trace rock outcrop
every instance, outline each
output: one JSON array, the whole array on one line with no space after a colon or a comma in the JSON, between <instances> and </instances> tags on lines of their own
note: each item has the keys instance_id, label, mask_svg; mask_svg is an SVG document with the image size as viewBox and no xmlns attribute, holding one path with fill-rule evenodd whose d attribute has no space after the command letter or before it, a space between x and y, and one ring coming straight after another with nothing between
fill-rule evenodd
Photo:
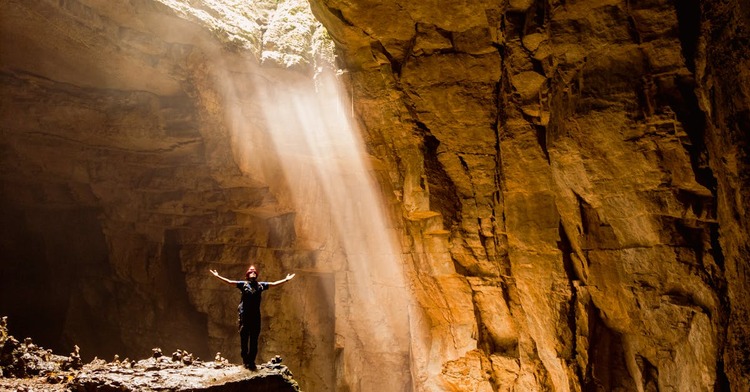
<instances>
[{"instance_id":1,"label":"rock outcrop","mask_svg":"<svg viewBox=\"0 0 750 392\"><path fill-rule=\"evenodd\" d=\"M224 361L204 362L192 359L188 362L180 359L163 356L125 363L118 361L107 363L101 360L86 365L69 384L69 390L77 392L100 391L131 391L136 392L165 391L206 391L225 392L249 390L263 392L299 392L298 386L285 366L278 364L261 365L258 370L252 372L240 366L228 364Z\"/></svg>"},{"instance_id":2,"label":"rock outcrop","mask_svg":"<svg viewBox=\"0 0 750 392\"><path fill-rule=\"evenodd\" d=\"M740 390L750 383L750 286L750 211L750 90L750 20L738 1L523 1L426 2L351 0L311 0L310 5L325 32L302 1L204 1L142 0L114 3L101 0L35 1L0 0L0 30L0 133L0 307L26 334L59 351L78 344L105 358L118 353L134 357L159 344L171 351L177 344L201 356L236 351L236 294L207 275L209 267L239 278L249 259L260 266L263 280L297 271L295 281L265 295L261 357L281 353L305 390L525 390L579 391L584 390ZM337 185L359 184L353 161L339 162L300 148L294 140L279 145L277 134L324 120L293 120L288 106L326 90L324 73L334 57L329 35L336 44L347 108L319 106L317 112L354 118L369 153L370 171L386 207L385 225L359 210L360 194L344 192L344 203L327 200ZM347 241L367 241L398 238L398 247L353 252ZM325 163L338 169L341 182L317 172ZM354 220L365 232L340 230ZM392 269L384 260L395 256L400 264Z\"/></svg>"},{"instance_id":3,"label":"rock outcrop","mask_svg":"<svg viewBox=\"0 0 750 392\"><path fill-rule=\"evenodd\" d=\"M26 338L22 344L8 333L7 316L0 319L0 390L29 391L122 391L144 392L153 391L207 391L224 392L249 390L272 392L298 392L299 388L289 371L278 356L254 371L230 364L218 352L212 362L203 362L191 353L178 349L170 357L164 356L160 348L153 348L151 358L140 360L121 359L116 355L111 363L97 358L85 365L81 360L78 345L70 356L58 355L33 343L32 338Z\"/></svg>"}]
</instances>

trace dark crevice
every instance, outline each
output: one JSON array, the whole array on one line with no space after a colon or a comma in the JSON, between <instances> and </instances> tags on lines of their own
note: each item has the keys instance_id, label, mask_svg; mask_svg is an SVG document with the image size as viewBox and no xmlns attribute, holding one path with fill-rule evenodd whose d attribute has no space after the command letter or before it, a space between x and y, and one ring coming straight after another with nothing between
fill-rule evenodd
<instances>
[{"instance_id":1,"label":"dark crevice","mask_svg":"<svg viewBox=\"0 0 750 392\"><path fill-rule=\"evenodd\" d=\"M719 355L717 356L716 379L716 383L714 387L714 391L719 392L731 391L729 379L726 373L724 360L727 352L729 321L731 317L732 308L729 297L727 281L724 276L724 271L725 261L719 238L720 236L718 224L713 224L709 226L709 239L711 248L711 252L718 271L710 266L705 266L709 279L708 283L715 291L719 300L718 318L716 317L719 328L718 336L719 344Z\"/></svg>"},{"instance_id":2,"label":"dark crevice","mask_svg":"<svg viewBox=\"0 0 750 392\"><path fill-rule=\"evenodd\" d=\"M438 32L443 38L447 39L452 42L453 38L453 32L443 29L437 26L434 26L436 32Z\"/></svg>"},{"instance_id":3,"label":"dark crevice","mask_svg":"<svg viewBox=\"0 0 750 392\"><path fill-rule=\"evenodd\" d=\"M407 65L411 57L415 57L413 51L417 40L418 34L416 33L418 26L415 24L414 29L415 33L413 34L411 38L407 43L405 48L403 57L401 61L397 61L398 66L394 68L392 61L392 69L398 70L397 77L400 77L402 71Z\"/></svg>"},{"instance_id":4,"label":"dark crevice","mask_svg":"<svg viewBox=\"0 0 750 392\"><path fill-rule=\"evenodd\" d=\"M445 228L449 229L457 225L460 221L460 209L461 207L457 191L455 186L443 167L438 158L438 150L440 142L422 122L416 122L417 128L423 139L422 147L424 159L425 178L429 189L430 208L442 214Z\"/></svg>"},{"instance_id":5,"label":"dark crevice","mask_svg":"<svg viewBox=\"0 0 750 392\"><path fill-rule=\"evenodd\" d=\"M490 354L494 352L494 344L488 331L484 324L482 318L481 313L478 308L476 299L472 299L473 307L473 311L477 326L478 330L477 346L481 350L486 354Z\"/></svg>"},{"instance_id":6,"label":"dark crevice","mask_svg":"<svg viewBox=\"0 0 750 392\"><path fill-rule=\"evenodd\" d=\"M459 155L458 156L459 160L462 167L466 173L469 173L470 170L468 165L463 156Z\"/></svg>"},{"instance_id":7,"label":"dark crevice","mask_svg":"<svg viewBox=\"0 0 750 392\"><path fill-rule=\"evenodd\" d=\"M383 46L381 42L377 41L373 41L370 45L371 49L375 52L380 52L386 57L389 62L391 66L391 70L395 77L401 75L402 65L401 61L397 59Z\"/></svg>"},{"instance_id":8,"label":"dark crevice","mask_svg":"<svg viewBox=\"0 0 750 392\"><path fill-rule=\"evenodd\" d=\"M579 212L581 220L581 228L579 228L579 233L582 228L582 236L585 236L589 234L589 226L588 224L591 206L579 195L575 193L579 208Z\"/></svg>"},{"instance_id":9,"label":"dark crevice","mask_svg":"<svg viewBox=\"0 0 750 392\"><path fill-rule=\"evenodd\" d=\"M644 392L659 392L658 383L658 369L646 358L639 355L636 358L636 362L640 369Z\"/></svg>"},{"instance_id":10,"label":"dark crevice","mask_svg":"<svg viewBox=\"0 0 750 392\"><path fill-rule=\"evenodd\" d=\"M713 198L700 195L685 189L676 189L675 196L678 201L691 210L696 217L702 217L704 213L710 213L713 209ZM713 216L706 216L709 218L713 218Z\"/></svg>"},{"instance_id":11,"label":"dark crevice","mask_svg":"<svg viewBox=\"0 0 750 392\"><path fill-rule=\"evenodd\" d=\"M454 258L452 258L452 261L457 274L461 276L475 276L475 274L473 274Z\"/></svg>"},{"instance_id":12,"label":"dark crevice","mask_svg":"<svg viewBox=\"0 0 750 392\"><path fill-rule=\"evenodd\" d=\"M547 6L548 2L545 0L536 0L532 6L529 11L529 15L526 26L525 33L533 33L541 30L545 28L547 16Z\"/></svg>"},{"instance_id":13,"label":"dark crevice","mask_svg":"<svg viewBox=\"0 0 750 392\"><path fill-rule=\"evenodd\" d=\"M519 38L523 37L525 30L526 15L522 13L514 12L506 12L504 20L504 30L509 38Z\"/></svg>"},{"instance_id":14,"label":"dark crevice","mask_svg":"<svg viewBox=\"0 0 750 392\"><path fill-rule=\"evenodd\" d=\"M562 221L560 221L558 229L560 238L557 242L557 246L561 253L563 266L569 284L568 286L571 292L571 297L566 306L561 306L561 320L565 320L568 331L560 332L560 339L565 349L562 356L568 362L575 364L574 358L577 351L577 326L575 309L578 301L577 292L574 282L581 280L577 275L574 268L572 256L573 250L571 243L564 229ZM581 369L577 369L582 373Z\"/></svg>"},{"instance_id":15,"label":"dark crevice","mask_svg":"<svg viewBox=\"0 0 750 392\"><path fill-rule=\"evenodd\" d=\"M689 153L697 182L710 190L715 198L716 194L717 183L712 171L708 164L707 149L705 143L706 121L705 113L700 110L697 97L695 93L695 80L691 77L678 77L676 81L679 95L671 97L670 104L674 110L678 120L681 122L690 140L690 145L685 147ZM711 216L715 216L715 210L711 212Z\"/></svg>"},{"instance_id":16,"label":"dark crevice","mask_svg":"<svg viewBox=\"0 0 750 392\"><path fill-rule=\"evenodd\" d=\"M682 144L689 154L695 177L695 181L709 189L713 197L709 200L705 200L699 196L693 196L697 199L690 205L697 216L716 217L717 181L708 163L708 151L705 141L707 122L705 113L701 110L695 93L696 82L693 76L677 76L674 81L675 87L664 91L660 91L657 99L658 104L668 105L672 108L678 121L682 124L690 142ZM701 32L700 22L701 18L700 2L696 0L675 0L674 4L678 19L679 37L686 66L691 72L695 72L695 59L699 37ZM718 229L712 225L709 229L710 252L719 268L723 270L724 261L718 238ZM708 271L713 280L724 280L714 275L718 274L724 275L721 271ZM697 249L700 253L701 258L706 249ZM692 243L703 243L703 241L696 241Z\"/></svg>"},{"instance_id":17,"label":"dark crevice","mask_svg":"<svg viewBox=\"0 0 750 392\"><path fill-rule=\"evenodd\" d=\"M678 22L679 36L683 55L686 61L686 66L693 74L695 71L695 58L699 38L701 30L700 23L701 19L700 0L673 0L676 11Z\"/></svg>"},{"instance_id":18,"label":"dark crevice","mask_svg":"<svg viewBox=\"0 0 750 392\"><path fill-rule=\"evenodd\" d=\"M588 362L582 387L583 392L593 392L623 390L632 391L637 389L625 361L625 354L622 337L619 333L609 328L602 319L597 308L589 302L588 307L588 323L589 337Z\"/></svg>"},{"instance_id":19,"label":"dark crevice","mask_svg":"<svg viewBox=\"0 0 750 392\"><path fill-rule=\"evenodd\" d=\"M728 378L726 373L724 367L725 366L723 356L719 354L717 364L717 377L716 382L714 386L714 392L731 392L731 385Z\"/></svg>"},{"instance_id":20,"label":"dark crevice","mask_svg":"<svg viewBox=\"0 0 750 392\"><path fill-rule=\"evenodd\" d=\"M542 61L532 58L531 57L530 62L531 62L533 71L541 75L546 75Z\"/></svg>"},{"instance_id":21,"label":"dark crevice","mask_svg":"<svg viewBox=\"0 0 750 392\"><path fill-rule=\"evenodd\" d=\"M675 239L674 245L679 246L684 246L689 247L695 251L699 260L702 260L704 252L705 252L703 238L705 227L700 225L689 225L686 220L671 218L673 217L666 217L662 220L665 224L665 226L673 226L679 238Z\"/></svg>"},{"instance_id":22,"label":"dark crevice","mask_svg":"<svg viewBox=\"0 0 750 392\"><path fill-rule=\"evenodd\" d=\"M598 249L617 249L622 248L612 227L608 224L602 221L595 208L588 203L579 195L575 193L578 202L581 219L582 232L580 244L583 250Z\"/></svg>"},{"instance_id":23,"label":"dark crevice","mask_svg":"<svg viewBox=\"0 0 750 392\"><path fill-rule=\"evenodd\" d=\"M628 24L628 30L631 37L634 42L639 44L643 42L641 35L638 29L637 24L634 18L631 13L631 5L638 2L635 0L630 0L625 2L628 10L627 20Z\"/></svg>"},{"instance_id":24,"label":"dark crevice","mask_svg":"<svg viewBox=\"0 0 750 392\"><path fill-rule=\"evenodd\" d=\"M678 306L687 307L695 309L699 309L708 316L712 316L712 311L708 305L699 301L693 293L688 292L681 290L676 289L672 289L665 292L663 295L668 302Z\"/></svg>"},{"instance_id":25,"label":"dark crevice","mask_svg":"<svg viewBox=\"0 0 750 392\"><path fill-rule=\"evenodd\" d=\"M636 92L638 104L641 110L637 113L632 113L634 120L643 120L654 115L655 113L655 109L654 96L656 95L656 91L654 82L650 75L646 75L641 80L640 88Z\"/></svg>"},{"instance_id":26,"label":"dark crevice","mask_svg":"<svg viewBox=\"0 0 750 392\"><path fill-rule=\"evenodd\" d=\"M539 125L534 125L536 136L537 141L548 163L550 163L550 157L549 152L547 146L547 127Z\"/></svg>"},{"instance_id":27,"label":"dark crevice","mask_svg":"<svg viewBox=\"0 0 750 392\"><path fill-rule=\"evenodd\" d=\"M721 246L719 239L720 235L719 230L719 224L714 224L709 226L710 231L710 235L711 253L716 264L723 270L725 263L723 252Z\"/></svg>"},{"instance_id":28,"label":"dark crevice","mask_svg":"<svg viewBox=\"0 0 750 392\"><path fill-rule=\"evenodd\" d=\"M573 249L570 241L564 229L562 221L559 224L558 230L560 238L557 242L557 248L561 251L562 255L563 266L569 281L572 282L576 280L580 280L575 271L572 258Z\"/></svg>"},{"instance_id":29,"label":"dark crevice","mask_svg":"<svg viewBox=\"0 0 750 392\"><path fill-rule=\"evenodd\" d=\"M504 278L500 283L502 289L501 291L503 296L503 300L505 303L507 308L511 313L512 317L512 310L514 306L511 296L510 290L512 289L515 290L515 286L510 283Z\"/></svg>"},{"instance_id":30,"label":"dark crevice","mask_svg":"<svg viewBox=\"0 0 750 392\"><path fill-rule=\"evenodd\" d=\"M343 13L340 9L332 8L328 7L328 11L333 15L339 20L341 21L343 25L351 27L355 27L343 14Z\"/></svg>"}]
</instances>

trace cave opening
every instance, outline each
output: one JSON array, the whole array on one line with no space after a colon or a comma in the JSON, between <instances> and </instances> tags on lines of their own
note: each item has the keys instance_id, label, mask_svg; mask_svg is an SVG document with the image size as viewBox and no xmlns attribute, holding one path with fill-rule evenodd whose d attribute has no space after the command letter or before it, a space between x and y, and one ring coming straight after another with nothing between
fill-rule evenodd
<instances>
[{"instance_id":1,"label":"cave opening","mask_svg":"<svg viewBox=\"0 0 750 392\"><path fill-rule=\"evenodd\" d=\"M111 282L111 269L108 264L109 254L99 218L101 210L96 207L72 204L52 206L35 205L18 198L25 186L18 183L3 182L3 189L16 189L15 200L11 200L6 193L0 199L0 253L4 261L0 264L0 313L9 318L11 331L19 331L39 344L60 353L72 353L74 345L94 348L82 354L89 360L96 355L109 356L124 352L125 346L119 336L119 323L100 315L104 313L99 306L113 306L113 302L101 299L112 297L106 284ZM50 189L30 189L38 195L48 193Z\"/></svg>"}]
</instances>

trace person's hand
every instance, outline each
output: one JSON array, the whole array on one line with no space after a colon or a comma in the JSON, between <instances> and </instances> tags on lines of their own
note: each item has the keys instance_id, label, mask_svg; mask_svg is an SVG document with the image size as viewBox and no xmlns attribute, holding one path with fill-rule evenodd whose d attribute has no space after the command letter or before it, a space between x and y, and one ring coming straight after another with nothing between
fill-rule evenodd
<instances>
[{"instance_id":1,"label":"person's hand","mask_svg":"<svg viewBox=\"0 0 750 392\"><path fill-rule=\"evenodd\" d=\"M219 277L219 275L217 271L215 270L210 270L211 274L212 274L217 277Z\"/></svg>"},{"instance_id":2,"label":"person's hand","mask_svg":"<svg viewBox=\"0 0 750 392\"><path fill-rule=\"evenodd\" d=\"M295 275L296 274L288 274L286 278L287 281L292 279Z\"/></svg>"}]
</instances>

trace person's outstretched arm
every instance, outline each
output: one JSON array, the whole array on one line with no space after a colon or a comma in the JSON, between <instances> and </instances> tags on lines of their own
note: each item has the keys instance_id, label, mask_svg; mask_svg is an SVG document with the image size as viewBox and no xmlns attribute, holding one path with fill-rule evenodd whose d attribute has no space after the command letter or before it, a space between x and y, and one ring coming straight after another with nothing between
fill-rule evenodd
<instances>
[{"instance_id":1,"label":"person's outstretched arm","mask_svg":"<svg viewBox=\"0 0 750 392\"><path fill-rule=\"evenodd\" d=\"M282 284L292 279L295 275L296 274L288 274L285 279L273 282L268 282L269 286L274 286Z\"/></svg>"},{"instance_id":2,"label":"person's outstretched arm","mask_svg":"<svg viewBox=\"0 0 750 392\"><path fill-rule=\"evenodd\" d=\"M239 283L239 281L234 281L226 278L218 274L219 273L215 270L210 270L211 274L212 274L217 278L223 281L228 284L233 285L234 285L237 283Z\"/></svg>"}]
</instances>

